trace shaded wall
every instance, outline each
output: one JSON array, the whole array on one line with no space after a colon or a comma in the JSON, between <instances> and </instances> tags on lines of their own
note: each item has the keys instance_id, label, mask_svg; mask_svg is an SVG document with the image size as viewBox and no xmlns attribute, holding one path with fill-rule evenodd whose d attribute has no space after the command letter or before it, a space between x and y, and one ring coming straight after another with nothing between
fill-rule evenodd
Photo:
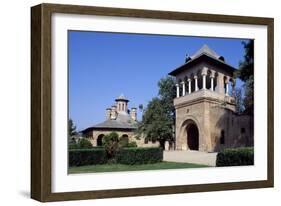
<instances>
[{"instance_id":1,"label":"shaded wall","mask_svg":"<svg viewBox=\"0 0 281 206\"><path fill-rule=\"evenodd\" d=\"M246 146L253 146L254 143L253 138L253 117L246 115L239 115L222 102L206 98L199 98L198 100L189 102L176 106L176 149L181 150L189 150L188 146L186 129L189 124L194 122L198 128L199 132L199 151L211 152L220 150L226 148L234 148Z\"/></svg>"}]
</instances>

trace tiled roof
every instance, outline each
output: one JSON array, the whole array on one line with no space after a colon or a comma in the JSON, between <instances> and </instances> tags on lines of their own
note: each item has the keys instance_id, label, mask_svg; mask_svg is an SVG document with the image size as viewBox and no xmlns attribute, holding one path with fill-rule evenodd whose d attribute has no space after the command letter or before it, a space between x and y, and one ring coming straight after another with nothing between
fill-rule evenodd
<instances>
[{"instance_id":1,"label":"tiled roof","mask_svg":"<svg viewBox=\"0 0 281 206\"><path fill-rule=\"evenodd\" d=\"M220 66L227 71L231 73L233 73L236 69L224 61L224 57L219 55L205 44L193 55L192 55L186 59L186 62L182 65L178 67L168 74L174 76L186 69L190 66L194 65L202 61L208 61Z\"/></svg>"},{"instance_id":2,"label":"tiled roof","mask_svg":"<svg viewBox=\"0 0 281 206\"><path fill-rule=\"evenodd\" d=\"M209 55L210 56L216 59L219 59L221 56L218 55L215 51L211 49L205 44L193 55L189 57L192 59L194 59L198 57L203 54Z\"/></svg>"},{"instance_id":3,"label":"tiled roof","mask_svg":"<svg viewBox=\"0 0 281 206\"><path fill-rule=\"evenodd\" d=\"M107 120L101 123L94 125L93 126L86 129L83 131L87 130L92 129L128 129L136 129L137 127L137 121L131 119L129 114L118 113L116 119L113 119Z\"/></svg>"},{"instance_id":4,"label":"tiled roof","mask_svg":"<svg viewBox=\"0 0 281 206\"><path fill-rule=\"evenodd\" d=\"M129 100L122 94L114 100L118 101L119 99L119 101L122 100L128 102Z\"/></svg>"}]
</instances>

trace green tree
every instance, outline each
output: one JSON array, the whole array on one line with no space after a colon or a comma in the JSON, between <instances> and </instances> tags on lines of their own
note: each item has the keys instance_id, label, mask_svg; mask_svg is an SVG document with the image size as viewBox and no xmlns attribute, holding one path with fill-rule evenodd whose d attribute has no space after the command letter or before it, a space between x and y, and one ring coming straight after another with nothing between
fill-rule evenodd
<instances>
[{"instance_id":1,"label":"green tree","mask_svg":"<svg viewBox=\"0 0 281 206\"><path fill-rule=\"evenodd\" d=\"M235 75L243 81L245 82L243 86L245 90L245 96L243 101L243 105L245 109L244 113L253 114L254 104L254 43L253 39L248 41L242 42L244 46L244 50L245 52L243 60L239 63L239 69L236 71Z\"/></svg>"},{"instance_id":2,"label":"green tree","mask_svg":"<svg viewBox=\"0 0 281 206\"><path fill-rule=\"evenodd\" d=\"M254 106L254 76L252 76L245 82L244 86L245 90L245 96L243 102L245 109L245 113L252 114L253 114Z\"/></svg>"},{"instance_id":3,"label":"green tree","mask_svg":"<svg viewBox=\"0 0 281 206\"><path fill-rule=\"evenodd\" d=\"M83 139L79 139L77 143L75 140L74 140L70 142L69 143L69 149L89 149L93 147L91 142L87 139L85 138L81 138Z\"/></svg>"},{"instance_id":4,"label":"green tree","mask_svg":"<svg viewBox=\"0 0 281 206\"><path fill-rule=\"evenodd\" d=\"M69 119L68 122L68 132L69 136L72 136L77 134L76 127L74 124L72 119Z\"/></svg>"},{"instance_id":5,"label":"green tree","mask_svg":"<svg viewBox=\"0 0 281 206\"><path fill-rule=\"evenodd\" d=\"M254 41L252 40L248 40L250 41L243 41L242 43L244 47L244 56L243 60L239 62L239 69L236 74L241 80L245 82L251 78L254 74Z\"/></svg>"},{"instance_id":6,"label":"green tree","mask_svg":"<svg viewBox=\"0 0 281 206\"><path fill-rule=\"evenodd\" d=\"M159 94L158 92L161 102L162 100L163 107L165 111L167 118L172 120L175 121L175 109L173 103L174 98L176 97L176 93L175 82L173 78L169 76L164 78L163 78L158 82L159 92Z\"/></svg>"},{"instance_id":7,"label":"green tree","mask_svg":"<svg viewBox=\"0 0 281 206\"><path fill-rule=\"evenodd\" d=\"M243 102L242 92L241 88L236 88L234 92L236 106L236 110L238 113L242 113L244 111L244 107Z\"/></svg>"},{"instance_id":8,"label":"green tree","mask_svg":"<svg viewBox=\"0 0 281 206\"><path fill-rule=\"evenodd\" d=\"M88 149L93 147L91 142L87 139L85 138L83 138L79 140L78 144L78 148L81 149Z\"/></svg>"},{"instance_id":9,"label":"green tree","mask_svg":"<svg viewBox=\"0 0 281 206\"><path fill-rule=\"evenodd\" d=\"M102 140L103 141L103 145L105 148L107 155L109 159L113 159L114 158L116 154L119 149L119 145L118 143L119 137L117 133L116 132L112 132L107 135L106 134Z\"/></svg>"},{"instance_id":10,"label":"green tree","mask_svg":"<svg viewBox=\"0 0 281 206\"><path fill-rule=\"evenodd\" d=\"M128 136L121 136L119 139L119 146L122 147L127 147L129 143L129 139Z\"/></svg>"},{"instance_id":11,"label":"green tree","mask_svg":"<svg viewBox=\"0 0 281 206\"><path fill-rule=\"evenodd\" d=\"M173 104L173 100L175 97L175 83L173 77L166 77L161 79L158 83L159 90L158 97L154 97L148 104L144 111L142 120L139 124L138 133L142 134L149 140L156 141L156 140L160 141L161 145L167 140L169 141L173 140L173 127L175 120L175 110Z\"/></svg>"}]
</instances>

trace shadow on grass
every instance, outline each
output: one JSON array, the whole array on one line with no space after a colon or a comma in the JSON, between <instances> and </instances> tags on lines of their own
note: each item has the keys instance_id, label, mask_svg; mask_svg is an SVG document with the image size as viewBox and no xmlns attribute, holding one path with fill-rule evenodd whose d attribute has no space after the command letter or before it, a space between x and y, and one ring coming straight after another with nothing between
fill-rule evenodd
<instances>
[{"instance_id":1,"label":"shadow on grass","mask_svg":"<svg viewBox=\"0 0 281 206\"><path fill-rule=\"evenodd\" d=\"M173 169L179 169L196 168L200 168L209 167L211 166L197 164L187 163L167 162L161 162L159 163L148 164L134 165L114 164L91 165L75 167L70 167L69 170L69 174L87 173L108 172L112 172L131 171L154 170Z\"/></svg>"}]
</instances>

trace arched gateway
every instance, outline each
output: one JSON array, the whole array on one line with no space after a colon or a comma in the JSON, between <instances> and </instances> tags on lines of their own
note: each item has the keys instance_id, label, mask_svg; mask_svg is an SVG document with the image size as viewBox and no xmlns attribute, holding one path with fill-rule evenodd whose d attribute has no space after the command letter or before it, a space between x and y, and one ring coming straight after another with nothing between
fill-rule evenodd
<instances>
[{"instance_id":1,"label":"arched gateway","mask_svg":"<svg viewBox=\"0 0 281 206\"><path fill-rule=\"evenodd\" d=\"M182 138L177 139L176 144L178 144L178 149L185 150L199 150L200 146L200 126L198 121L195 117L191 116L188 116L186 120L183 121L179 129L179 136Z\"/></svg>"},{"instance_id":2,"label":"arched gateway","mask_svg":"<svg viewBox=\"0 0 281 206\"><path fill-rule=\"evenodd\" d=\"M104 134L100 134L97 138L97 141L96 146L102 146L102 140L104 136Z\"/></svg>"},{"instance_id":3,"label":"arched gateway","mask_svg":"<svg viewBox=\"0 0 281 206\"><path fill-rule=\"evenodd\" d=\"M199 132L197 127L195 123L193 122L189 124L188 124L186 128L187 142L187 146L189 149L190 150L199 150Z\"/></svg>"}]
</instances>

